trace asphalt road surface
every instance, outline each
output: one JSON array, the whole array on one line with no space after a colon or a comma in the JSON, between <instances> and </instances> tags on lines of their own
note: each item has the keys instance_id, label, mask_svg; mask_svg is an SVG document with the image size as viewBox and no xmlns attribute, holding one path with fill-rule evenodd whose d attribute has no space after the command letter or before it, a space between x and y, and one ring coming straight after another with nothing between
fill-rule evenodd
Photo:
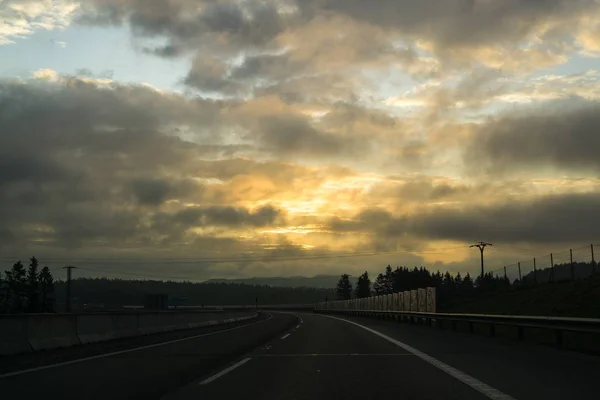
<instances>
[{"instance_id":1,"label":"asphalt road surface","mask_svg":"<svg viewBox=\"0 0 600 400\"><path fill-rule=\"evenodd\" d=\"M0 359L0 385L2 397L8 399L58 398L65 399L150 399L176 400L195 399L312 399L338 398L351 399L565 399L598 399L597 380L600 375L600 358L506 340L362 318L339 319L307 313L273 313L264 313L261 320L214 329L145 338L147 347L133 351L134 342L119 345L119 350L100 348L91 351L99 357L65 365L56 365L58 354L48 353L30 372L18 373L23 364L12 369L15 375L6 375L10 367ZM51 362L51 368L34 370ZM102 356L112 350L114 355Z\"/></svg>"},{"instance_id":2,"label":"asphalt road surface","mask_svg":"<svg viewBox=\"0 0 600 400\"><path fill-rule=\"evenodd\" d=\"M215 327L153 335L138 338L40 353L15 357L0 357L0 398L5 399L72 399L76 400L99 399L156 399L228 363L232 359L248 352L296 324L297 319L294 315L265 313L258 319Z\"/></svg>"},{"instance_id":3,"label":"asphalt road surface","mask_svg":"<svg viewBox=\"0 0 600 400\"><path fill-rule=\"evenodd\" d=\"M355 399L388 399L392 398L415 399L598 399L597 380L600 375L600 358L538 346L526 345L512 341L406 325L393 322L356 318L335 319L320 315L302 314L303 323L276 339L231 363L229 367L202 377L193 383L165 397L164 400L211 399L320 399L332 398Z\"/></svg>"}]
</instances>

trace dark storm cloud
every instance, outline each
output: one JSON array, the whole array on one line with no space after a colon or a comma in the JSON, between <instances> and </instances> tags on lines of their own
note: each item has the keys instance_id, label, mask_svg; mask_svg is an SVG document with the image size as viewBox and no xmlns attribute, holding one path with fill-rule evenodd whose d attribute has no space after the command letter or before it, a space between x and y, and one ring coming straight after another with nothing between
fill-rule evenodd
<instances>
[{"instance_id":1,"label":"dark storm cloud","mask_svg":"<svg viewBox=\"0 0 600 400\"><path fill-rule=\"evenodd\" d=\"M98 25L120 25L128 22L138 37L165 37L170 41L166 46L148 50L160 55L171 56L178 54L184 49L197 49L204 46L221 47L240 50L245 47L261 47L266 45L289 24L285 16L278 12L278 2L267 2L255 0L242 2L210 0L180 0L176 1L158 0L149 2L145 0L86 0L78 21L83 24Z\"/></svg>"},{"instance_id":2,"label":"dark storm cloud","mask_svg":"<svg viewBox=\"0 0 600 400\"><path fill-rule=\"evenodd\" d=\"M344 148L348 148L349 143L347 139L320 131L311 126L309 122L304 118L291 116L277 116L275 117L265 117L260 124L260 129L262 133L261 141L266 148L271 149L276 155L279 151L284 154L290 154L331 155L344 152Z\"/></svg>"},{"instance_id":3,"label":"dark storm cloud","mask_svg":"<svg viewBox=\"0 0 600 400\"><path fill-rule=\"evenodd\" d=\"M145 0L86 0L80 22L113 26L128 21L139 34L151 35L166 35L174 40L185 41L212 33L223 34L243 45L264 45L288 27L291 22L305 22L323 14L343 15L378 26L397 29L405 33L431 39L439 46L452 46L477 45L501 42L506 43L521 39L538 25L554 18L568 18L595 7L595 0L430 0L415 1L411 0L298 0L285 2L280 0L256 1L180 0L176 1L160 0L149 2ZM282 14L280 10L282 5L294 5L298 12Z\"/></svg>"},{"instance_id":4,"label":"dark storm cloud","mask_svg":"<svg viewBox=\"0 0 600 400\"><path fill-rule=\"evenodd\" d=\"M203 188L188 178L187 180L147 178L134 179L131 183L131 187L135 197L141 205L157 206L172 198L181 198L193 194L196 201L201 200Z\"/></svg>"},{"instance_id":5,"label":"dark storm cloud","mask_svg":"<svg viewBox=\"0 0 600 400\"><path fill-rule=\"evenodd\" d=\"M363 211L350 220L343 221L336 219L330 221L329 226L332 230L339 232L362 232L371 233L378 237L391 238L409 235L427 239L470 241L484 240L508 243L524 242L537 243L584 242L598 238L598 221L600 221L600 193L588 193L584 194L566 194L543 197L528 201L516 201L499 205L481 206L475 205L463 208L435 208L428 211L420 211L409 215L396 217L385 211L376 209Z\"/></svg>"},{"instance_id":6,"label":"dark storm cloud","mask_svg":"<svg viewBox=\"0 0 600 400\"><path fill-rule=\"evenodd\" d=\"M267 226L276 222L277 218L282 215L282 211L273 207L268 205L259 208L253 212L245 208L216 206L210 207L191 207L181 211L174 215L174 220L184 225L191 226L223 225L228 226L251 226L258 227Z\"/></svg>"},{"instance_id":7,"label":"dark storm cloud","mask_svg":"<svg viewBox=\"0 0 600 400\"><path fill-rule=\"evenodd\" d=\"M595 0L491 0L487 1L469 0L424 0L420 1L404 0L374 0L370 1L356 0L298 0L300 7L314 7L322 11L344 14L358 20L363 20L373 24L398 29L402 32L433 40L438 47L449 46L466 46L492 44L501 42L506 43L521 39L539 24L552 18L566 18L587 9L594 9Z\"/></svg>"},{"instance_id":8,"label":"dark storm cloud","mask_svg":"<svg viewBox=\"0 0 600 400\"><path fill-rule=\"evenodd\" d=\"M467 149L464 156L465 163L470 168L476 167L488 173L494 173L551 167L564 170L600 169L600 158L598 152L600 145L600 102L583 102L575 101L556 103L539 110L526 111L516 115L507 114L490 120L480 126Z\"/></svg>"},{"instance_id":9,"label":"dark storm cloud","mask_svg":"<svg viewBox=\"0 0 600 400\"><path fill-rule=\"evenodd\" d=\"M543 198L526 202L513 202L498 206L482 207L475 206L462 211L450 210L439 210L420 216L410 217L412 230L417 234L433 238L449 238L468 241L485 239L490 241L513 242L521 241L538 243L569 241L575 242L588 241L598 237L598 221L600 221L600 194L595 193L587 194L568 194L548 196Z\"/></svg>"},{"instance_id":10,"label":"dark storm cloud","mask_svg":"<svg viewBox=\"0 0 600 400\"><path fill-rule=\"evenodd\" d=\"M175 121L202 129L214 128L212 115L218 110L218 104L163 95L149 88L112 84L106 87L75 78L63 78L60 83L0 81L0 207L0 232L10 232L14 242L21 244L43 239L45 244L59 246L130 245L137 242L146 229L148 212L136 206L157 207L172 198L188 202L203 201L204 188L188 177L196 170L198 157L210 153L211 149L162 133L162 125ZM171 232L167 229L158 236L168 236ZM168 178L156 178L165 174L174 175Z\"/></svg>"}]
</instances>

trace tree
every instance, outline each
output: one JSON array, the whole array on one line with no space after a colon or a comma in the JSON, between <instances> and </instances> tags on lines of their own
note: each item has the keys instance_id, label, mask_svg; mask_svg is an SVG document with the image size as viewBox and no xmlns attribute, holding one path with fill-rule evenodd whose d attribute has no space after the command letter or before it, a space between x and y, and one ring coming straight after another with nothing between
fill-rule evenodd
<instances>
[{"instance_id":1,"label":"tree","mask_svg":"<svg viewBox=\"0 0 600 400\"><path fill-rule=\"evenodd\" d=\"M38 272L38 267L39 263L36 257L31 257L29 267L26 279L27 283L27 312L32 312L32 313L40 311L39 291Z\"/></svg>"},{"instance_id":2,"label":"tree","mask_svg":"<svg viewBox=\"0 0 600 400\"><path fill-rule=\"evenodd\" d=\"M367 270L358 278L355 290L355 298L365 298L371 296L371 283Z\"/></svg>"},{"instance_id":3,"label":"tree","mask_svg":"<svg viewBox=\"0 0 600 400\"><path fill-rule=\"evenodd\" d=\"M454 278L454 283L457 289L460 289L461 285L462 285L463 279L461 276L460 272L458 272L456 276Z\"/></svg>"},{"instance_id":4,"label":"tree","mask_svg":"<svg viewBox=\"0 0 600 400\"><path fill-rule=\"evenodd\" d=\"M25 303L27 298L27 288L26 271L21 261L15 263L10 271L6 271L7 291L7 312L23 312Z\"/></svg>"},{"instance_id":5,"label":"tree","mask_svg":"<svg viewBox=\"0 0 600 400\"><path fill-rule=\"evenodd\" d=\"M393 271L390 265L388 265L385 270L384 279L383 283L384 283L385 294L389 294L394 292L393 288L394 284L393 285L394 281Z\"/></svg>"},{"instance_id":6,"label":"tree","mask_svg":"<svg viewBox=\"0 0 600 400\"><path fill-rule=\"evenodd\" d=\"M2 280L2 274L0 271L0 314L6 312L7 302L7 287L6 280Z\"/></svg>"},{"instance_id":7,"label":"tree","mask_svg":"<svg viewBox=\"0 0 600 400\"><path fill-rule=\"evenodd\" d=\"M463 291L467 291L471 292L473 290L474 286L474 284L472 278L471 278L469 273L468 272L462 281L460 288Z\"/></svg>"},{"instance_id":8,"label":"tree","mask_svg":"<svg viewBox=\"0 0 600 400\"><path fill-rule=\"evenodd\" d=\"M39 275L40 302L41 312L53 312L54 307L52 295L54 291L54 284L53 277L48 267L46 265L41 271Z\"/></svg>"},{"instance_id":9,"label":"tree","mask_svg":"<svg viewBox=\"0 0 600 400\"><path fill-rule=\"evenodd\" d=\"M376 279L373 285L373 289L376 295L381 295L385 293L386 293L385 282L385 277L382 273L378 274Z\"/></svg>"},{"instance_id":10,"label":"tree","mask_svg":"<svg viewBox=\"0 0 600 400\"><path fill-rule=\"evenodd\" d=\"M352 295L352 285L348 274L343 274L338 282L336 290L337 290L337 295L338 299L342 300L346 300L351 299Z\"/></svg>"},{"instance_id":11,"label":"tree","mask_svg":"<svg viewBox=\"0 0 600 400\"><path fill-rule=\"evenodd\" d=\"M442 283L446 288L450 289L454 287L454 279L451 274L448 271L444 274Z\"/></svg>"}]
</instances>

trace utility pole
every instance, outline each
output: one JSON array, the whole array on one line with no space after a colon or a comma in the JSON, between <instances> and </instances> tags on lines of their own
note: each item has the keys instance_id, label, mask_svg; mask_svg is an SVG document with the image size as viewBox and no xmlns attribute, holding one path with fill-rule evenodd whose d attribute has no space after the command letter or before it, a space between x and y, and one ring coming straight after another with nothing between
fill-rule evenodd
<instances>
[{"instance_id":1,"label":"utility pole","mask_svg":"<svg viewBox=\"0 0 600 400\"><path fill-rule=\"evenodd\" d=\"M485 247L488 246L492 246L492 244L491 243L483 242L479 242L476 244L474 244L469 247L471 248L475 247L479 248L481 257L481 278L483 281L484 275L484 255L483 257Z\"/></svg>"},{"instance_id":2,"label":"utility pole","mask_svg":"<svg viewBox=\"0 0 600 400\"><path fill-rule=\"evenodd\" d=\"M66 292L66 305L65 303L66 312L69 313L71 312L71 287L72 269L77 268L73 266L66 266L62 269L67 269L67 273Z\"/></svg>"},{"instance_id":3,"label":"utility pole","mask_svg":"<svg viewBox=\"0 0 600 400\"><path fill-rule=\"evenodd\" d=\"M592 243L590 246L591 250L592 266L592 273L595 274L596 272L596 265L594 253L594 246Z\"/></svg>"}]
</instances>

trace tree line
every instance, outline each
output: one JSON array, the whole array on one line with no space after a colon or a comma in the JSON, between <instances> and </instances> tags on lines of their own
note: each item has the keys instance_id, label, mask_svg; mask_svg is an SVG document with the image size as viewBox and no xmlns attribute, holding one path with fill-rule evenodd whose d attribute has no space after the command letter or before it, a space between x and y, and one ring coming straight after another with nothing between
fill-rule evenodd
<instances>
[{"instance_id":1,"label":"tree line","mask_svg":"<svg viewBox=\"0 0 600 400\"><path fill-rule=\"evenodd\" d=\"M366 271L359 276L354 287L348 274L341 275L336 288L337 298L342 300L394 293L428 287L436 287L438 310L447 311L459 305L486 297L496 295L507 291L531 286L536 284L568 279L572 276L584 278L600 271L595 263L571 263L557 264L553 267L529 272L520 279L516 279L512 282L505 276L495 276L491 271L473 279L468 272L464 277L461 273L452 274L448 271L443 274L438 270L435 274L423 267L415 267L411 269L404 267L397 267L393 269L389 264L383 272L378 274L374 282L371 282L369 275Z\"/></svg>"},{"instance_id":2,"label":"tree line","mask_svg":"<svg viewBox=\"0 0 600 400\"><path fill-rule=\"evenodd\" d=\"M310 304L323 301L327 298L334 298L335 294L334 289L329 289L306 287L279 287L264 285L255 285L243 283L215 282L211 283L151 280L132 280L101 278L78 278L71 281L72 305L74 309L92 308L118 309L124 306L143 305L148 294L166 294L171 305L209 306L214 305L254 305L257 300L259 305L294 304ZM65 303L65 282L59 281L56 285L56 302L60 305Z\"/></svg>"},{"instance_id":3,"label":"tree line","mask_svg":"<svg viewBox=\"0 0 600 400\"><path fill-rule=\"evenodd\" d=\"M400 292L428 287L436 287L438 310L448 310L459 304L477 299L482 296L499 293L511 287L509 280L503 277L494 276L491 272L473 279L469 273L463 276L459 273L453 274L447 272L443 274L439 271L434 273L423 267L410 269L406 267L398 267L394 270L389 264L383 272L378 274L374 282L371 282L369 275L366 271L359 276L354 289L349 275L345 273L341 276L336 288L337 298L343 300L354 298L361 298Z\"/></svg>"},{"instance_id":4,"label":"tree line","mask_svg":"<svg viewBox=\"0 0 600 400\"><path fill-rule=\"evenodd\" d=\"M27 270L21 261L17 261L10 270L5 271L4 277L0 276L0 313L45 313L54 311L54 279L48 267L44 267L39 271L39 261L35 256L29 259L29 266Z\"/></svg>"}]
</instances>

